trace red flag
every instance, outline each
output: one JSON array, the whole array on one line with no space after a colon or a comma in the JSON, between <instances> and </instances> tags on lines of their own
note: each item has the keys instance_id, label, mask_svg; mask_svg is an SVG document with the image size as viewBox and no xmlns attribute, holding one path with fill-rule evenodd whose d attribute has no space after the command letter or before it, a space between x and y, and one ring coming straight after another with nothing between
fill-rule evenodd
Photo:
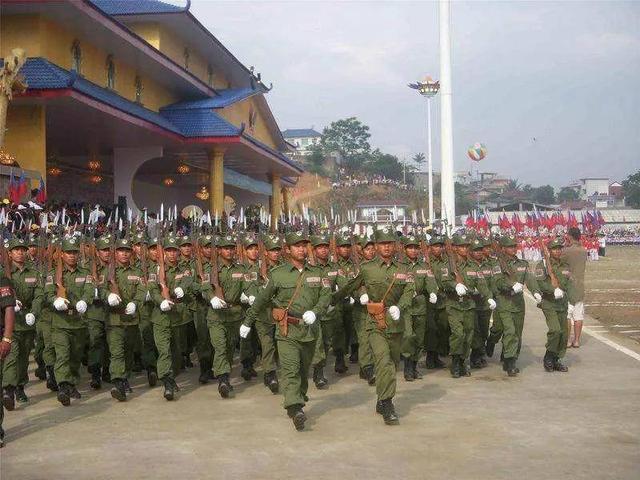
<instances>
[{"instance_id":1,"label":"red flag","mask_svg":"<svg viewBox=\"0 0 640 480\"><path fill-rule=\"evenodd\" d=\"M24 170L21 170L21 175L18 181L18 191L19 199L22 199L22 197L28 194L29 190L29 183L27 179L25 178L24 174Z\"/></svg>"},{"instance_id":2,"label":"red flag","mask_svg":"<svg viewBox=\"0 0 640 480\"><path fill-rule=\"evenodd\" d=\"M38 191L35 198L35 201L41 205L45 203L47 198L46 187L46 185L42 177L40 177L39 186Z\"/></svg>"},{"instance_id":3,"label":"red flag","mask_svg":"<svg viewBox=\"0 0 640 480\"><path fill-rule=\"evenodd\" d=\"M8 191L8 196L10 201L15 204L20 203L20 197L19 193L18 184L15 180L12 170L11 169Z\"/></svg>"}]
</instances>

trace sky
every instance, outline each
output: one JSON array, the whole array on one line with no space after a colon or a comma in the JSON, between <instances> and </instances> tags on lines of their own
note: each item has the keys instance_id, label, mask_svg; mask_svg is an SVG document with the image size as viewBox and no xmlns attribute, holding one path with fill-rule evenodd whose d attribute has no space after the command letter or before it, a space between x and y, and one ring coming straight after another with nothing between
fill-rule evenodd
<instances>
[{"instance_id":1,"label":"sky","mask_svg":"<svg viewBox=\"0 0 640 480\"><path fill-rule=\"evenodd\" d=\"M580 178L595 176L621 180L640 169L640 2L455 2L451 6L453 99L453 134L455 171L465 171L473 167L465 152L472 143L482 142L489 152L478 168L484 172L495 172L531 185L550 184L558 188ZM406 85L428 75L439 79L438 2L319 2L234 1L192 0L191 12L247 66L254 65L266 84L275 84L267 99L282 130L289 128L322 128L339 119L354 116L370 127L372 145L403 159L427 150L426 101ZM440 170L440 99L437 95L432 103L433 167Z\"/></svg>"}]
</instances>

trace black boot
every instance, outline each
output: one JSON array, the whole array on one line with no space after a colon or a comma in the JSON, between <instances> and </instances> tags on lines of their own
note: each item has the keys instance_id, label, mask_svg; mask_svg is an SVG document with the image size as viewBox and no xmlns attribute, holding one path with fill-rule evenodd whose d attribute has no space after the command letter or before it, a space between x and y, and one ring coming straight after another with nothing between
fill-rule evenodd
<instances>
[{"instance_id":1,"label":"black boot","mask_svg":"<svg viewBox=\"0 0 640 480\"><path fill-rule=\"evenodd\" d=\"M397 415L393 404L392 399L385 399L380 402L381 404L383 419L386 425L399 425L399 419Z\"/></svg>"},{"instance_id":2,"label":"black boot","mask_svg":"<svg viewBox=\"0 0 640 480\"><path fill-rule=\"evenodd\" d=\"M415 380L414 376L413 375L413 369L411 360L406 357L404 359L404 377L405 381L411 382Z\"/></svg>"},{"instance_id":3,"label":"black boot","mask_svg":"<svg viewBox=\"0 0 640 480\"><path fill-rule=\"evenodd\" d=\"M554 370L554 361L555 355L547 350L544 357L543 361L543 365L546 372L553 372Z\"/></svg>"},{"instance_id":4,"label":"black boot","mask_svg":"<svg viewBox=\"0 0 640 480\"><path fill-rule=\"evenodd\" d=\"M486 355L490 358L493 357L494 352L496 344L489 338L486 343L485 348Z\"/></svg>"},{"instance_id":5,"label":"black boot","mask_svg":"<svg viewBox=\"0 0 640 480\"><path fill-rule=\"evenodd\" d=\"M313 380L316 387L316 388L321 389L327 386L328 382L324 375L323 367L321 366L315 366L313 372Z\"/></svg>"},{"instance_id":6,"label":"black boot","mask_svg":"<svg viewBox=\"0 0 640 480\"><path fill-rule=\"evenodd\" d=\"M15 408L15 386L8 386L4 388L3 397L2 401L3 401L4 408L8 411L13 411Z\"/></svg>"},{"instance_id":7,"label":"black boot","mask_svg":"<svg viewBox=\"0 0 640 480\"><path fill-rule=\"evenodd\" d=\"M507 374L509 377L513 377L517 376L517 373L515 365L515 358L509 358L504 360L504 362L506 366L506 370Z\"/></svg>"},{"instance_id":8,"label":"black boot","mask_svg":"<svg viewBox=\"0 0 640 480\"><path fill-rule=\"evenodd\" d=\"M124 383L121 379L114 379L113 384L111 391L111 396L120 402L124 402L127 398Z\"/></svg>"},{"instance_id":9,"label":"black boot","mask_svg":"<svg viewBox=\"0 0 640 480\"><path fill-rule=\"evenodd\" d=\"M16 388L15 393L15 397L17 402L22 404L27 403L29 399L28 398L24 390L24 386L19 384Z\"/></svg>"},{"instance_id":10,"label":"black boot","mask_svg":"<svg viewBox=\"0 0 640 480\"><path fill-rule=\"evenodd\" d=\"M467 376L467 377L471 376L471 372L469 366L466 361L466 358L462 356L459 357L460 372L461 376Z\"/></svg>"},{"instance_id":11,"label":"black boot","mask_svg":"<svg viewBox=\"0 0 640 480\"><path fill-rule=\"evenodd\" d=\"M36 360L37 364L37 368L35 369L34 373L37 378L41 380L46 380L47 376L46 371L46 367L41 357L37 357Z\"/></svg>"},{"instance_id":12,"label":"black boot","mask_svg":"<svg viewBox=\"0 0 640 480\"><path fill-rule=\"evenodd\" d=\"M376 379L375 374L375 370L373 365L368 365L364 367L364 368L367 378L368 385L373 386L375 385Z\"/></svg>"},{"instance_id":13,"label":"black boot","mask_svg":"<svg viewBox=\"0 0 640 480\"><path fill-rule=\"evenodd\" d=\"M435 358L437 358L437 353L432 351L428 351L426 354L425 365L428 370L432 370L437 368L436 365Z\"/></svg>"},{"instance_id":14,"label":"black boot","mask_svg":"<svg viewBox=\"0 0 640 480\"><path fill-rule=\"evenodd\" d=\"M456 355L453 355L451 361L451 365L450 369L451 375L454 378L460 378L461 374L460 367L460 356Z\"/></svg>"},{"instance_id":15,"label":"black boot","mask_svg":"<svg viewBox=\"0 0 640 480\"><path fill-rule=\"evenodd\" d=\"M418 369L418 362L414 360L410 361L412 362L413 375L414 379L421 379L424 377Z\"/></svg>"},{"instance_id":16,"label":"black boot","mask_svg":"<svg viewBox=\"0 0 640 480\"><path fill-rule=\"evenodd\" d=\"M218 389L219 393L222 398L229 398L231 390L230 384L229 381L229 375L226 373L219 376L219 384Z\"/></svg>"},{"instance_id":17,"label":"black boot","mask_svg":"<svg viewBox=\"0 0 640 480\"><path fill-rule=\"evenodd\" d=\"M171 378L167 376L162 379L162 381L164 388L163 394L164 398L168 401L172 401L174 400L175 392L174 385L175 383L172 378Z\"/></svg>"},{"instance_id":18,"label":"black boot","mask_svg":"<svg viewBox=\"0 0 640 480\"><path fill-rule=\"evenodd\" d=\"M126 378L122 380L125 390L128 393L132 393L132 389L130 385L129 380Z\"/></svg>"},{"instance_id":19,"label":"black boot","mask_svg":"<svg viewBox=\"0 0 640 480\"><path fill-rule=\"evenodd\" d=\"M207 384L210 379L211 364L212 362L208 359L201 359L200 362L200 367L199 384Z\"/></svg>"},{"instance_id":20,"label":"black boot","mask_svg":"<svg viewBox=\"0 0 640 480\"><path fill-rule=\"evenodd\" d=\"M132 367L132 371L136 373L142 372L144 368L143 365L141 355L139 352L135 352L134 355L134 362Z\"/></svg>"},{"instance_id":21,"label":"black boot","mask_svg":"<svg viewBox=\"0 0 640 480\"><path fill-rule=\"evenodd\" d=\"M437 352L434 352L434 359L435 365L437 369L441 369L446 367L446 365L442 360L441 361Z\"/></svg>"},{"instance_id":22,"label":"black boot","mask_svg":"<svg viewBox=\"0 0 640 480\"><path fill-rule=\"evenodd\" d=\"M147 375L148 385L151 387L155 387L157 384L158 378L156 369L152 367L151 367L147 369Z\"/></svg>"},{"instance_id":23,"label":"black boot","mask_svg":"<svg viewBox=\"0 0 640 480\"><path fill-rule=\"evenodd\" d=\"M104 366L102 372L102 381L106 383L111 383L111 378L108 366Z\"/></svg>"},{"instance_id":24,"label":"black boot","mask_svg":"<svg viewBox=\"0 0 640 480\"><path fill-rule=\"evenodd\" d=\"M189 353L185 353L184 355L183 353L183 366L186 368L192 368L194 365L192 361L191 360L190 355Z\"/></svg>"},{"instance_id":25,"label":"black boot","mask_svg":"<svg viewBox=\"0 0 640 480\"><path fill-rule=\"evenodd\" d=\"M47 366L46 369L48 376L46 384L46 387L50 390L56 392L60 389L56 381L54 371L54 367L52 366Z\"/></svg>"},{"instance_id":26,"label":"black boot","mask_svg":"<svg viewBox=\"0 0 640 480\"><path fill-rule=\"evenodd\" d=\"M95 390L100 390L102 385L101 374L101 369L100 365L89 365L88 369L91 375L90 387Z\"/></svg>"},{"instance_id":27,"label":"black boot","mask_svg":"<svg viewBox=\"0 0 640 480\"><path fill-rule=\"evenodd\" d=\"M75 385L69 385L68 388L69 396L74 399L81 399L81 395L79 391L77 389Z\"/></svg>"},{"instance_id":28,"label":"black boot","mask_svg":"<svg viewBox=\"0 0 640 480\"><path fill-rule=\"evenodd\" d=\"M279 390L279 384L276 371L270 371L272 372L267 372L267 374L265 374L265 384L273 394L278 394Z\"/></svg>"},{"instance_id":29,"label":"black boot","mask_svg":"<svg viewBox=\"0 0 640 480\"><path fill-rule=\"evenodd\" d=\"M241 371L241 377L246 381L250 381L252 377L251 370L251 360L247 359L246 359L241 362L243 367Z\"/></svg>"},{"instance_id":30,"label":"black boot","mask_svg":"<svg viewBox=\"0 0 640 480\"><path fill-rule=\"evenodd\" d=\"M561 363L561 362L559 358L560 357L554 356L553 363L553 370L555 371L564 372L568 372L568 367Z\"/></svg>"},{"instance_id":31,"label":"black boot","mask_svg":"<svg viewBox=\"0 0 640 480\"><path fill-rule=\"evenodd\" d=\"M347 372L348 368L345 362L344 357L344 352L340 350L336 350L334 353L336 358L335 360L334 371L339 374L343 374Z\"/></svg>"},{"instance_id":32,"label":"black boot","mask_svg":"<svg viewBox=\"0 0 640 480\"><path fill-rule=\"evenodd\" d=\"M349 357L349 360L351 364L357 364L359 359L358 351L359 345L357 344L352 344L351 347L351 353Z\"/></svg>"},{"instance_id":33,"label":"black boot","mask_svg":"<svg viewBox=\"0 0 640 480\"><path fill-rule=\"evenodd\" d=\"M482 354L476 350L472 350L470 358L470 362L471 368L477 369L482 368Z\"/></svg>"},{"instance_id":34,"label":"black boot","mask_svg":"<svg viewBox=\"0 0 640 480\"><path fill-rule=\"evenodd\" d=\"M377 414L383 415L383 404L381 400L377 400L375 410Z\"/></svg>"},{"instance_id":35,"label":"black boot","mask_svg":"<svg viewBox=\"0 0 640 480\"><path fill-rule=\"evenodd\" d=\"M287 414L292 420L296 430L301 432L304 428L304 424L307 418L300 404L298 404L287 407Z\"/></svg>"},{"instance_id":36,"label":"black boot","mask_svg":"<svg viewBox=\"0 0 640 480\"><path fill-rule=\"evenodd\" d=\"M61 382L58 386L57 400L64 406L69 406L70 404L70 397L69 386L70 385L65 382Z\"/></svg>"}]
</instances>

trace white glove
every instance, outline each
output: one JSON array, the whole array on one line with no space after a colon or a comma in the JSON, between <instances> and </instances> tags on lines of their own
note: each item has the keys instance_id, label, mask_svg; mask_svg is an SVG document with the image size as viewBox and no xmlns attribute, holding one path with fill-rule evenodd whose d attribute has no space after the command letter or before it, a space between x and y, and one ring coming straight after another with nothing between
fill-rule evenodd
<instances>
[{"instance_id":1,"label":"white glove","mask_svg":"<svg viewBox=\"0 0 640 480\"><path fill-rule=\"evenodd\" d=\"M497 305L494 299L490 298L487 301L489 305L490 310L494 310L495 309Z\"/></svg>"},{"instance_id":2,"label":"white glove","mask_svg":"<svg viewBox=\"0 0 640 480\"><path fill-rule=\"evenodd\" d=\"M564 297L564 293L562 289L559 288L555 288L554 291L554 295L555 299L560 299Z\"/></svg>"},{"instance_id":3,"label":"white glove","mask_svg":"<svg viewBox=\"0 0 640 480\"><path fill-rule=\"evenodd\" d=\"M248 336L251 330L251 327L246 326L243 324L240 325L239 333L240 337L244 339L246 339Z\"/></svg>"},{"instance_id":4,"label":"white glove","mask_svg":"<svg viewBox=\"0 0 640 480\"><path fill-rule=\"evenodd\" d=\"M172 309L173 304L174 303L166 299L165 299L161 302L160 307L161 311L166 312Z\"/></svg>"},{"instance_id":5,"label":"white glove","mask_svg":"<svg viewBox=\"0 0 640 480\"><path fill-rule=\"evenodd\" d=\"M352 305L356 302L355 301L353 297L349 297L349 304Z\"/></svg>"},{"instance_id":6,"label":"white glove","mask_svg":"<svg viewBox=\"0 0 640 480\"><path fill-rule=\"evenodd\" d=\"M400 311L399 307L398 307L394 305L394 306L389 307L389 314L392 319L392 320L397 321L400 319Z\"/></svg>"},{"instance_id":7,"label":"white glove","mask_svg":"<svg viewBox=\"0 0 640 480\"><path fill-rule=\"evenodd\" d=\"M365 292L364 294L360 296L360 303L361 305L365 305L369 303L369 298L367 294Z\"/></svg>"},{"instance_id":8,"label":"white glove","mask_svg":"<svg viewBox=\"0 0 640 480\"><path fill-rule=\"evenodd\" d=\"M330 304L327 308L327 313L331 313L335 308L335 306Z\"/></svg>"},{"instance_id":9,"label":"white glove","mask_svg":"<svg viewBox=\"0 0 640 480\"><path fill-rule=\"evenodd\" d=\"M215 296L211 299L210 303L213 309L221 309L226 307L226 303L225 301Z\"/></svg>"},{"instance_id":10,"label":"white glove","mask_svg":"<svg viewBox=\"0 0 640 480\"><path fill-rule=\"evenodd\" d=\"M21 310L22 306L22 304L20 300L16 300L16 305L14 307L14 312L17 313Z\"/></svg>"},{"instance_id":11,"label":"white glove","mask_svg":"<svg viewBox=\"0 0 640 480\"><path fill-rule=\"evenodd\" d=\"M314 312L312 311L305 311L302 317L303 322L307 325L312 325L316 320L316 316Z\"/></svg>"},{"instance_id":12,"label":"white glove","mask_svg":"<svg viewBox=\"0 0 640 480\"><path fill-rule=\"evenodd\" d=\"M575 307L573 306L575 305L569 304L568 305L568 316L571 316L573 312Z\"/></svg>"},{"instance_id":13,"label":"white glove","mask_svg":"<svg viewBox=\"0 0 640 480\"><path fill-rule=\"evenodd\" d=\"M68 308L69 301L65 298L60 297L56 297L53 303L54 308L58 311L66 311Z\"/></svg>"},{"instance_id":14,"label":"white glove","mask_svg":"<svg viewBox=\"0 0 640 480\"><path fill-rule=\"evenodd\" d=\"M248 304L249 302L249 298L243 291L240 297L240 302L244 304Z\"/></svg>"},{"instance_id":15,"label":"white glove","mask_svg":"<svg viewBox=\"0 0 640 480\"><path fill-rule=\"evenodd\" d=\"M174 290L174 296L178 299L180 299L184 297L184 290L180 287L176 287Z\"/></svg>"},{"instance_id":16,"label":"white glove","mask_svg":"<svg viewBox=\"0 0 640 480\"><path fill-rule=\"evenodd\" d=\"M522 292L523 290L523 286L520 282L516 282L512 287L513 292L517 294Z\"/></svg>"},{"instance_id":17,"label":"white glove","mask_svg":"<svg viewBox=\"0 0 640 480\"><path fill-rule=\"evenodd\" d=\"M542 301L542 297L540 293L537 292L533 294L533 296L536 302L536 305L540 304Z\"/></svg>"},{"instance_id":18,"label":"white glove","mask_svg":"<svg viewBox=\"0 0 640 480\"><path fill-rule=\"evenodd\" d=\"M81 300L76 303L75 308L78 313L83 314L87 311L87 303L83 300Z\"/></svg>"},{"instance_id":19,"label":"white glove","mask_svg":"<svg viewBox=\"0 0 640 480\"><path fill-rule=\"evenodd\" d=\"M27 313L25 316L25 321L28 326L32 326L35 324L36 318L34 314L32 313Z\"/></svg>"},{"instance_id":20,"label":"white glove","mask_svg":"<svg viewBox=\"0 0 640 480\"><path fill-rule=\"evenodd\" d=\"M145 297L145 302L147 302L151 301L151 298L150 291L147 291Z\"/></svg>"},{"instance_id":21,"label":"white glove","mask_svg":"<svg viewBox=\"0 0 640 480\"><path fill-rule=\"evenodd\" d=\"M459 296L463 296L467 294L467 288L464 284L460 283L457 283L455 287L456 292Z\"/></svg>"},{"instance_id":22,"label":"white glove","mask_svg":"<svg viewBox=\"0 0 640 480\"><path fill-rule=\"evenodd\" d=\"M108 305L114 307L119 305L122 301L120 296L114 293L110 293L107 298Z\"/></svg>"},{"instance_id":23,"label":"white glove","mask_svg":"<svg viewBox=\"0 0 640 480\"><path fill-rule=\"evenodd\" d=\"M133 302L129 302L126 306L125 310L125 314L127 315L131 315L135 314L136 310L136 304Z\"/></svg>"},{"instance_id":24,"label":"white glove","mask_svg":"<svg viewBox=\"0 0 640 480\"><path fill-rule=\"evenodd\" d=\"M95 288L94 291L94 299L99 299L99 295L98 288Z\"/></svg>"},{"instance_id":25,"label":"white glove","mask_svg":"<svg viewBox=\"0 0 640 480\"><path fill-rule=\"evenodd\" d=\"M251 307L252 306L256 299L256 297L252 295L251 294L248 298L248 303Z\"/></svg>"},{"instance_id":26,"label":"white glove","mask_svg":"<svg viewBox=\"0 0 640 480\"><path fill-rule=\"evenodd\" d=\"M432 292L432 293L429 294L429 302L432 304L436 304L438 300L437 294Z\"/></svg>"}]
</instances>

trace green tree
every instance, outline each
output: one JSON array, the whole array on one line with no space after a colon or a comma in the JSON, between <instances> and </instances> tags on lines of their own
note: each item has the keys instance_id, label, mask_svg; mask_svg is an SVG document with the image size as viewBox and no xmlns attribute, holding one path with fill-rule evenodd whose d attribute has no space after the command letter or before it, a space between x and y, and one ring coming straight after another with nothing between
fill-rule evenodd
<instances>
[{"instance_id":1,"label":"green tree","mask_svg":"<svg viewBox=\"0 0 640 480\"><path fill-rule=\"evenodd\" d=\"M370 152L371 147L368 140L370 139L369 127L361 122L355 117L348 117L331 123L329 127L324 127L321 144L326 154L335 151L340 153L345 161L351 157Z\"/></svg>"},{"instance_id":2,"label":"green tree","mask_svg":"<svg viewBox=\"0 0 640 480\"><path fill-rule=\"evenodd\" d=\"M630 175L622 182L625 198L627 205L636 208L640 208L640 170L634 174Z\"/></svg>"},{"instance_id":3,"label":"green tree","mask_svg":"<svg viewBox=\"0 0 640 480\"><path fill-rule=\"evenodd\" d=\"M561 203L579 200L579 195L575 188L567 187L562 187L557 195L557 201Z\"/></svg>"},{"instance_id":4,"label":"green tree","mask_svg":"<svg viewBox=\"0 0 640 480\"><path fill-rule=\"evenodd\" d=\"M534 202L547 205L555 203L555 193L553 187L549 185L545 185L532 189L532 199Z\"/></svg>"},{"instance_id":5,"label":"green tree","mask_svg":"<svg viewBox=\"0 0 640 480\"><path fill-rule=\"evenodd\" d=\"M364 171L371 175L381 175L387 178L397 180L402 180L403 174L403 166L399 159L395 156L390 154L386 154L377 149L369 154L367 161L363 164Z\"/></svg>"},{"instance_id":6,"label":"green tree","mask_svg":"<svg viewBox=\"0 0 640 480\"><path fill-rule=\"evenodd\" d=\"M426 157L424 153L417 153L412 157L412 161L416 164L415 165L418 171L421 171L423 167L426 163Z\"/></svg>"},{"instance_id":7,"label":"green tree","mask_svg":"<svg viewBox=\"0 0 640 480\"><path fill-rule=\"evenodd\" d=\"M308 156L304 157L304 160L307 171L311 173L316 173L321 175L326 176L326 172L324 166L326 158L324 150L321 145L313 145L307 149L311 152Z\"/></svg>"}]
</instances>

